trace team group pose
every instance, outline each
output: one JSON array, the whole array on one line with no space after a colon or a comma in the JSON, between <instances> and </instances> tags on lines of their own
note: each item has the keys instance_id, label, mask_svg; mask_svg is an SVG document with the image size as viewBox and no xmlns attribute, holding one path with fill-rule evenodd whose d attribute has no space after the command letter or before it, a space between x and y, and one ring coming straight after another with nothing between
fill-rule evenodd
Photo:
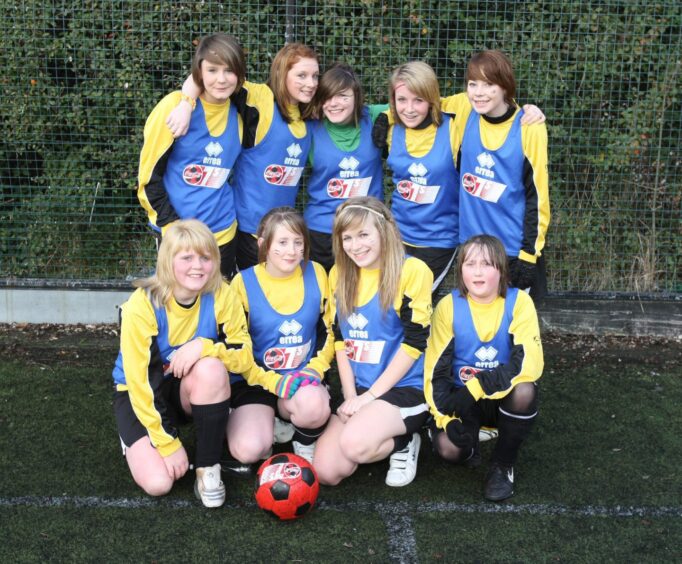
<instances>
[{"instance_id":1,"label":"team group pose","mask_svg":"<svg viewBox=\"0 0 682 564\"><path fill-rule=\"evenodd\" d=\"M184 88L165 97L148 116L139 170L138 196L160 241L156 274L143 280L122 309L121 348L114 370L116 420L123 450L134 481L149 495L164 495L190 467L190 457L178 438L177 426L192 419L196 430L195 493L206 507L218 507L226 500L220 462L227 454L247 467L271 454L278 420L292 425L292 450L312 463L322 484L335 485L354 473L359 465L389 459L385 484L402 488L415 480L422 433L427 431L435 453L448 462L470 466L481 464L479 429L489 426L499 432L483 489L486 500L500 501L514 494L514 471L520 446L530 433L538 411L537 382L543 370L542 346L533 300L545 292L543 251L549 219L546 130L542 112L534 106L517 107L511 61L500 51L477 52L466 67L466 92L441 99L437 78L430 65L416 60L399 66L389 76L388 105L367 105L356 73L345 63L335 63L319 78L318 54L303 44L288 44L274 56L267 85L246 81L244 54L235 38L219 33L200 40ZM294 210L304 166L310 167L303 215ZM382 155L391 171L394 190L385 206ZM456 287L435 304L454 261ZM334 360L339 380L330 382L327 374Z\"/></svg>"}]
</instances>

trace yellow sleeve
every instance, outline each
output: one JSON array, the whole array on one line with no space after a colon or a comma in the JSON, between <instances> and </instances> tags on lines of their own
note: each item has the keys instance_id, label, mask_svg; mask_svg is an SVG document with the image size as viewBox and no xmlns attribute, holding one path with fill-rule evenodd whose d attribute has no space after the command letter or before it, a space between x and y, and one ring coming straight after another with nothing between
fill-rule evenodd
<instances>
[{"instance_id":1,"label":"yellow sleeve","mask_svg":"<svg viewBox=\"0 0 682 564\"><path fill-rule=\"evenodd\" d=\"M448 294L440 301L435 309L432 320L431 329L426 348L424 366L424 393L431 412L438 427L442 429L453 419L452 414L443 413L439 408L438 398L445 398L449 396L453 387L452 367L453 363L453 343L454 339L453 324L453 309L452 294Z\"/></svg>"},{"instance_id":2,"label":"yellow sleeve","mask_svg":"<svg viewBox=\"0 0 682 564\"><path fill-rule=\"evenodd\" d=\"M462 143L465 127L470 114L471 114L472 108L466 92L460 92L460 93L441 99L441 110L450 114L454 114L454 122L450 132L452 151L456 158Z\"/></svg>"},{"instance_id":3,"label":"yellow sleeve","mask_svg":"<svg viewBox=\"0 0 682 564\"><path fill-rule=\"evenodd\" d=\"M145 124L144 131L144 141L140 156L138 172L138 188L137 193L139 201L147 213L152 224L157 225L157 216L164 210L155 209L150 202L146 189L156 166L162 157L174 143L174 139L165 121L169 114L180 101L181 97L181 91L175 91L164 97L155 107L150 114ZM161 208L158 203L156 208ZM170 202L166 202L169 207Z\"/></svg>"},{"instance_id":4,"label":"yellow sleeve","mask_svg":"<svg viewBox=\"0 0 682 564\"><path fill-rule=\"evenodd\" d=\"M147 430L152 444L164 458L182 447L180 440L172 435L164 425L169 426L168 421L164 422L163 415L159 412L155 398L160 396L160 386L163 380L163 375L160 371L154 372L150 364L152 341L158 334L158 328L153 308L144 290L138 289L122 307L121 340L121 350L127 390L134 411L138 419Z\"/></svg>"},{"instance_id":5,"label":"yellow sleeve","mask_svg":"<svg viewBox=\"0 0 682 564\"><path fill-rule=\"evenodd\" d=\"M548 141L546 125L544 123L526 126L522 126L522 146L526 160L532 171L532 175L525 174L527 201L526 217L524 219L524 235L522 243L522 249L518 257L534 264L545 246L546 235L550 221L550 207L548 181Z\"/></svg>"},{"instance_id":6,"label":"yellow sleeve","mask_svg":"<svg viewBox=\"0 0 682 564\"><path fill-rule=\"evenodd\" d=\"M245 111L240 112L244 119L244 125L251 131L252 137L252 143L246 146L254 146L259 144L267 134L271 126L275 109L274 95L271 89L265 84L254 83L246 80L242 86L244 103L246 104Z\"/></svg>"},{"instance_id":7,"label":"yellow sleeve","mask_svg":"<svg viewBox=\"0 0 682 564\"><path fill-rule=\"evenodd\" d=\"M345 345L343 340L335 325L337 321L336 317L337 313L335 295L338 278L338 271L336 265L333 265L329 273L329 283L330 301L329 299L330 307L330 317L332 325L332 330L334 341L334 352L345 351Z\"/></svg>"},{"instance_id":8,"label":"yellow sleeve","mask_svg":"<svg viewBox=\"0 0 682 564\"><path fill-rule=\"evenodd\" d=\"M394 307L403 324L404 338L400 348L413 359L419 358L425 349L432 316L432 296L431 291L433 283L433 275L430 269L420 260L410 256L405 260L401 277L400 295L394 303Z\"/></svg>"},{"instance_id":9,"label":"yellow sleeve","mask_svg":"<svg viewBox=\"0 0 682 564\"><path fill-rule=\"evenodd\" d=\"M221 360L229 372L239 374L249 370L253 363L252 345L245 318L244 311L237 295L224 281L215 297L215 313L219 331L219 339L215 343L209 339L203 339L202 357L213 357Z\"/></svg>"},{"instance_id":10,"label":"yellow sleeve","mask_svg":"<svg viewBox=\"0 0 682 564\"><path fill-rule=\"evenodd\" d=\"M513 311L513 318L510 329L514 345L523 347L524 353L524 360L519 374L512 380L513 384L524 382L535 382L541 377L544 369L544 356L540 333L538 317L534 303L531 297L524 292L520 291Z\"/></svg>"}]
</instances>

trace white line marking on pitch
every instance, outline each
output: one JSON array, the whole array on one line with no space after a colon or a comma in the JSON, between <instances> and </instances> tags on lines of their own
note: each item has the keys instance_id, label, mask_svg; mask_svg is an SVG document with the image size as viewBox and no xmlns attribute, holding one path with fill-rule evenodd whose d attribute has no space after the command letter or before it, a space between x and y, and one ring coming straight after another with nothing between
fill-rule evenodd
<instances>
[{"instance_id":1,"label":"white line marking on pitch","mask_svg":"<svg viewBox=\"0 0 682 564\"><path fill-rule=\"evenodd\" d=\"M608 506L569 506L561 504L538 504L458 503L440 502L426 503L416 502L379 503L359 502L335 503L322 501L317 504L317 509L336 511L374 511L383 515L405 513L409 514L439 512L526 514L545 516L554 516L559 515L593 517L682 517L682 506L628 506L624 505ZM20 496L0 498L0 506L11 507L22 506L45 507L140 508L147 507L182 508L201 507L198 501L191 499L152 498L148 497L122 498L111 498L95 496ZM249 503L225 504L224 508L233 509L248 507L257 507L253 501Z\"/></svg>"},{"instance_id":2,"label":"white line marking on pitch","mask_svg":"<svg viewBox=\"0 0 682 564\"><path fill-rule=\"evenodd\" d=\"M590 506L574 507L558 504L506 504L484 503L468 504L441 502L425 503L411 503L407 502L385 503L351 502L345 503L320 502L317 506L318 510L343 511L360 511L377 513L383 521L388 535L390 561L403 563L418 562L417 545L411 516L420 513L475 513L526 514L542 516L613 517L621 518L634 517L682 517L682 507L666 506L660 507L612 506ZM155 499L147 497L133 498L110 498L94 496L23 496L19 497L0 498L0 507L16 507L20 506L39 507L131 508L153 508L158 507L180 509L201 508L197 501L165 498ZM244 507L256 507L255 503L245 504L227 504L223 507L230 509L240 509Z\"/></svg>"}]
</instances>

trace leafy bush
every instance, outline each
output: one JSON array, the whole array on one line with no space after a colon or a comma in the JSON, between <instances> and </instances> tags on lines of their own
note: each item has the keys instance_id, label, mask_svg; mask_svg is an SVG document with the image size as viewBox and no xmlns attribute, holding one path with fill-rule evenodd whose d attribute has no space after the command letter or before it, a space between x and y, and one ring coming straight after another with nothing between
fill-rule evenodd
<instances>
[{"instance_id":1,"label":"leafy bush","mask_svg":"<svg viewBox=\"0 0 682 564\"><path fill-rule=\"evenodd\" d=\"M0 277L119 278L141 271L153 260L153 244L134 192L144 119L162 95L179 87L188 70L197 39L216 30L236 34L246 48L250 80L265 81L271 60L287 36L318 49L324 65L342 59L357 68L371 102L386 101L388 73L393 66L410 59L424 59L436 69L444 95L462 89L465 65L472 52L485 48L502 48L514 59L520 102L536 102L549 117L552 216L547 249L551 290L682 292L678 249L682 243L679 146L682 117L680 98L681 9L678 2L663 0L602 3L562 0L524 2L404 0L397 2L285 1L265 3L228 1L178 2L67 0L49 2L30 0L20 3L1 1L4 48L0 56L4 69L0 122L6 134L0 145Z\"/></svg>"}]
</instances>

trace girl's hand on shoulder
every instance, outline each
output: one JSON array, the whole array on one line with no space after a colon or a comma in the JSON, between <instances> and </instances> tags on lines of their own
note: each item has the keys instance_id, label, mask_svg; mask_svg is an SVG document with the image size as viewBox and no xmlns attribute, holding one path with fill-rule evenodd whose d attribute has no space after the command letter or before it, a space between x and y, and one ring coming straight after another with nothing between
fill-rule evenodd
<instances>
[{"instance_id":1,"label":"girl's hand on shoulder","mask_svg":"<svg viewBox=\"0 0 682 564\"><path fill-rule=\"evenodd\" d=\"M540 108L532 104L527 104L522 107L524 114L521 119L521 124L524 125L540 124L546 122L546 117Z\"/></svg>"},{"instance_id":2,"label":"girl's hand on shoulder","mask_svg":"<svg viewBox=\"0 0 682 564\"><path fill-rule=\"evenodd\" d=\"M176 350L171 359L168 372L173 374L176 378L181 378L188 374L194 365L201 357L201 353L203 349L203 343L200 337L186 343Z\"/></svg>"},{"instance_id":3,"label":"girl's hand on shoulder","mask_svg":"<svg viewBox=\"0 0 682 564\"><path fill-rule=\"evenodd\" d=\"M192 113L192 108L187 101L182 100L170 113L166 120L166 124L175 139L185 135L187 133Z\"/></svg>"},{"instance_id":4,"label":"girl's hand on shoulder","mask_svg":"<svg viewBox=\"0 0 682 564\"><path fill-rule=\"evenodd\" d=\"M182 477L186 473L189 468L189 464L186 450L181 446L178 450L163 459L167 471L170 477L175 481Z\"/></svg>"}]
</instances>

